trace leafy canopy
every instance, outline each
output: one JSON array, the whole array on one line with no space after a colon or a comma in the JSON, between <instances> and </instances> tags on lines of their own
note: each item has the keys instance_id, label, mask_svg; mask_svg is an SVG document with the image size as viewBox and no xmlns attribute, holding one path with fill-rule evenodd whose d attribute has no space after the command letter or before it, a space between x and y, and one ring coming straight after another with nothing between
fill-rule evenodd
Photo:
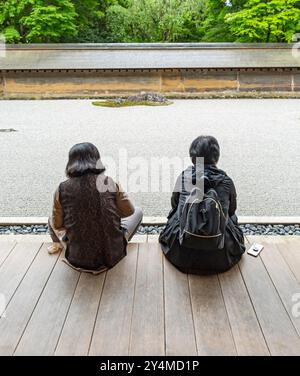
<instances>
[{"instance_id":1,"label":"leafy canopy","mask_svg":"<svg viewBox=\"0 0 300 376\"><path fill-rule=\"evenodd\" d=\"M197 42L201 41L214 42L288 42L292 40L293 35L300 32L300 0L149 0L0 0L0 33L4 34L8 43L89 42Z\"/></svg>"},{"instance_id":2,"label":"leafy canopy","mask_svg":"<svg viewBox=\"0 0 300 376\"><path fill-rule=\"evenodd\" d=\"M59 42L63 36L73 36L77 34L76 23L76 19L77 15L74 8L72 1L68 0L54 0L50 1L34 0L8 0L4 1L0 1L0 26L3 34L5 35L7 42L33 42L37 43L42 42Z\"/></svg>"},{"instance_id":3,"label":"leafy canopy","mask_svg":"<svg viewBox=\"0 0 300 376\"><path fill-rule=\"evenodd\" d=\"M229 28L233 35L237 37L236 41L247 42L291 42L294 34L300 30L300 0L272 0L266 1L252 0L248 0L240 11L234 13L230 13L225 16L225 21L229 24Z\"/></svg>"}]
</instances>

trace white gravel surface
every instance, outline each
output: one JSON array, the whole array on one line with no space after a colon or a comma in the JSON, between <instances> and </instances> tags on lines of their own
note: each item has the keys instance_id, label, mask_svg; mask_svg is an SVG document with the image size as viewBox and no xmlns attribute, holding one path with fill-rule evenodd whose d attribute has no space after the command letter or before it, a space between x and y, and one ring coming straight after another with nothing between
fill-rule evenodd
<instances>
[{"instance_id":1,"label":"white gravel surface","mask_svg":"<svg viewBox=\"0 0 300 376\"><path fill-rule=\"evenodd\" d=\"M53 191L63 178L68 150L74 143L88 141L95 143L99 148L102 155L111 156L118 160L118 153L121 148L127 150L129 160L134 157L144 157L147 164L153 157L187 157L190 143L199 134L210 134L216 136L220 142L222 155L219 164L235 181L238 193L239 215L300 215L300 100L294 99L232 99L230 100L176 100L173 105L166 107L134 107L113 109L92 106L90 100L4 101L0 101L0 128L15 128L17 132L8 133L0 132L1 157L0 162L1 175L0 188L0 216L47 216L50 212ZM169 210L169 193L135 193L129 192L135 203L144 209L145 215L164 216ZM139 160L133 160L129 166L129 175L133 181L135 165Z\"/></svg>"}]
</instances>

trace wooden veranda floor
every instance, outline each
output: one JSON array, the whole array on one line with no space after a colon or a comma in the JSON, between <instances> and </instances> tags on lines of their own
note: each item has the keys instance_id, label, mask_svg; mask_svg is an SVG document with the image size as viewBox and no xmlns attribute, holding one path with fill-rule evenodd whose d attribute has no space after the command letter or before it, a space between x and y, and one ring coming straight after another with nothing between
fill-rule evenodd
<instances>
[{"instance_id":1,"label":"wooden veranda floor","mask_svg":"<svg viewBox=\"0 0 300 376\"><path fill-rule=\"evenodd\" d=\"M116 267L101 275L97 276L76 272L60 261L61 255L48 255L46 250L48 243L43 242L43 238L7 237L2 236L0 242L0 296L7 306L4 316L0 320L0 355L205 355L300 355L300 237L249 237L249 242L258 241L266 246L258 259L245 254L241 263L228 273L212 276L202 276L186 275L179 272L163 257L156 237L138 238L129 245L128 254Z\"/></svg>"}]
</instances>

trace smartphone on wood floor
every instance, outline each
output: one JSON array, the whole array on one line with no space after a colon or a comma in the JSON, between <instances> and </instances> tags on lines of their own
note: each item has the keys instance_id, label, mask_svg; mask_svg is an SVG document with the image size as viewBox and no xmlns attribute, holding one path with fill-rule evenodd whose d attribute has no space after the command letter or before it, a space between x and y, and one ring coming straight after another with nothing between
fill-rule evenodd
<instances>
[{"instance_id":1,"label":"smartphone on wood floor","mask_svg":"<svg viewBox=\"0 0 300 376\"><path fill-rule=\"evenodd\" d=\"M255 243L248 249L247 253L255 257L257 257L263 249L264 247L263 245L256 243Z\"/></svg>"}]
</instances>

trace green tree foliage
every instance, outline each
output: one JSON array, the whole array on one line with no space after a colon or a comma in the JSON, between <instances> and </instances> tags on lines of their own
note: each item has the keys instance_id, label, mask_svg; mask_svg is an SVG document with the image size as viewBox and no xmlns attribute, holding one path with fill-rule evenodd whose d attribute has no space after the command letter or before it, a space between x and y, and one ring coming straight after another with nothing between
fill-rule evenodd
<instances>
[{"instance_id":1,"label":"green tree foliage","mask_svg":"<svg viewBox=\"0 0 300 376\"><path fill-rule=\"evenodd\" d=\"M75 10L78 16L77 26L78 28L78 32L77 36L68 41L75 42L87 42L91 43L96 42L105 42L110 37L106 29L107 21L107 13L110 8L116 6L120 5L126 7L128 0L72 0L73 5L74 3Z\"/></svg>"},{"instance_id":2,"label":"green tree foliage","mask_svg":"<svg viewBox=\"0 0 300 376\"><path fill-rule=\"evenodd\" d=\"M5 35L7 42L18 42L21 40L23 32L23 26L20 22L21 18L23 17L25 13L24 11L26 7L31 7L32 5L30 1L4 0L0 0L0 28L1 32Z\"/></svg>"},{"instance_id":3,"label":"green tree foliage","mask_svg":"<svg viewBox=\"0 0 300 376\"><path fill-rule=\"evenodd\" d=\"M118 4L110 6L107 10L106 15L106 23L105 28L106 34L106 38L105 38L107 42L132 42L131 33L132 29L130 23L131 19L131 15L129 10L125 7Z\"/></svg>"},{"instance_id":4,"label":"green tree foliage","mask_svg":"<svg viewBox=\"0 0 300 376\"><path fill-rule=\"evenodd\" d=\"M233 0L229 1L223 0L207 0L205 4L205 8L204 21L202 26L203 36L202 40L208 42L231 42L235 41L235 37L231 31L229 25L225 21L225 17L229 14L233 14L238 11L242 9L244 5L247 0Z\"/></svg>"},{"instance_id":5,"label":"green tree foliage","mask_svg":"<svg viewBox=\"0 0 300 376\"><path fill-rule=\"evenodd\" d=\"M173 42L196 41L200 39L200 27L203 17L204 5L204 1L194 0L132 0L124 6L118 5L109 7L107 11L107 26L112 41L133 42Z\"/></svg>"},{"instance_id":6,"label":"green tree foliage","mask_svg":"<svg viewBox=\"0 0 300 376\"><path fill-rule=\"evenodd\" d=\"M201 41L212 42L270 42L291 41L293 34L300 32L300 0L150 0L0 0L0 33L4 33L7 41L11 43L72 42L195 42Z\"/></svg>"},{"instance_id":7,"label":"green tree foliage","mask_svg":"<svg viewBox=\"0 0 300 376\"><path fill-rule=\"evenodd\" d=\"M33 8L31 13L21 19L22 24L27 28L28 32L26 36L26 41L33 43L50 42L59 42L64 37L75 36L77 32L76 23L76 14L72 2L68 0L45 1L39 1L39 4Z\"/></svg>"},{"instance_id":8,"label":"green tree foliage","mask_svg":"<svg viewBox=\"0 0 300 376\"><path fill-rule=\"evenodd\" d=\"M237 40L243 42L291 42L294 34L300 31L300 0L272 0L266 1L252 0L248 0L240 11L226 15L225 20L229 26L230 30Z\"/></svg>"},{"instance_id":9,"label":"green tree foliage","mask_svg":"<svg viewBox=\"0 0 300 376\"><path fill-rule=\"evenodd\" d=\"M59 41L64 37L75 36L77 32L76 23L77 14L71 1L67 0L54 0L50 1L34 0L7 0L0 2L0 27L8 42L55 42Z\"/></svg>"},{"instance_id":10,"label":"green tree foliage","mask_svg":"<svg viewBox=\"0 0 300 376\"><path fill-rule=\"evenodd\" d=\"M202 20L204 6L202 1L194 0L134 0L132 5L129 10L131 17L131 21L130 19L132 39L138 42L144 41L149 42L173 42L199 40L199 30Z\"/></svg>"}]
</instances>

